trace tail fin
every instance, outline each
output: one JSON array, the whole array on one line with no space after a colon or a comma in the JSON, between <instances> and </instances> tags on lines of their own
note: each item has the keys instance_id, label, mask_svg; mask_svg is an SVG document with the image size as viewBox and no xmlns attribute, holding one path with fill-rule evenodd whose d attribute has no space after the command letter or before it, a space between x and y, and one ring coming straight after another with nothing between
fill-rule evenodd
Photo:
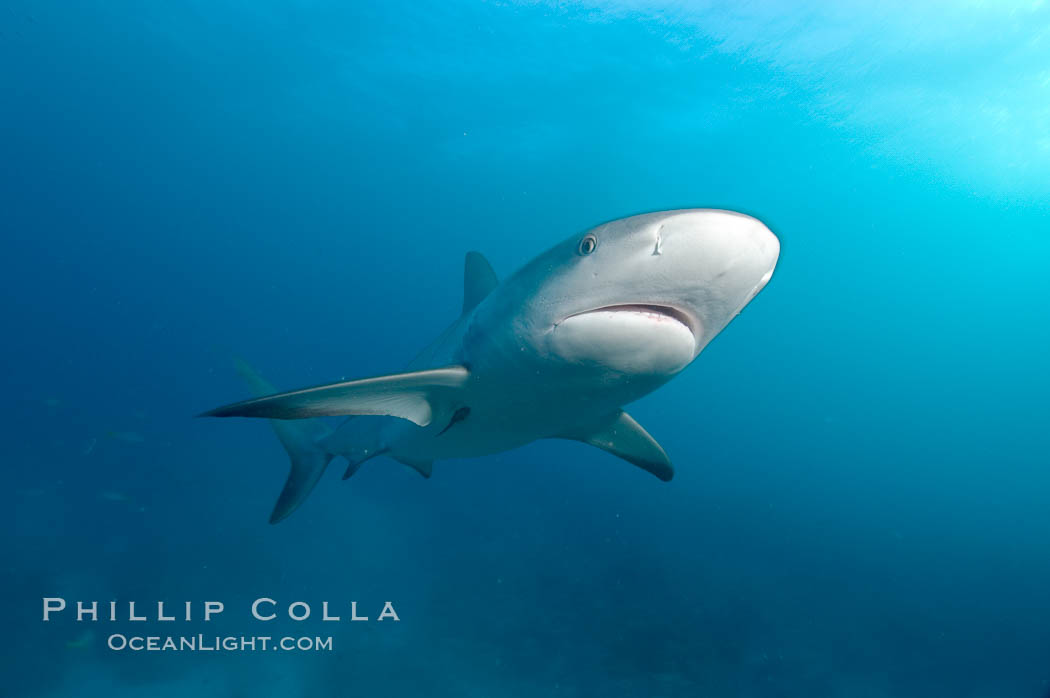
<instances>
[{"instance_id":1,"label":"tail fin","mask_svg":"<svg viewBox=\"0 0 1050 698\"><path fill-rule=\"evenodd\" d=\"M335 456L319 446L317 442L331 434L331 430L317 419L307 419L292 421L270 419L270 424L291 459L291 468L286 482L279 496L269 520L271 524L277 523L287 517L305 500L319 480L328 464ZM235 359L237 370L255 395L260 396L274 393L275 389L242 359Z\"/></svg>"}]
</instances>

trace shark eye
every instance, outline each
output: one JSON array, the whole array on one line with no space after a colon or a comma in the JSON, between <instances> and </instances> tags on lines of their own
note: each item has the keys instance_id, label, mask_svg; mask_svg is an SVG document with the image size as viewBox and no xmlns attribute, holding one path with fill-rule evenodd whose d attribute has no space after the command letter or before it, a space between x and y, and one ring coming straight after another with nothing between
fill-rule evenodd
<instances>
[{"instance_id":1,"label":"shark eye","mask_svg":"<svg viewBox=\"0 0 1050 698\"><path fill-rule=\"evenodd\" d=\"M596 236L592 234L588 234L579 242L578 253L583 256L586 256L590 254L596 249L598 242Z\"/></svg>"}]
</instances>

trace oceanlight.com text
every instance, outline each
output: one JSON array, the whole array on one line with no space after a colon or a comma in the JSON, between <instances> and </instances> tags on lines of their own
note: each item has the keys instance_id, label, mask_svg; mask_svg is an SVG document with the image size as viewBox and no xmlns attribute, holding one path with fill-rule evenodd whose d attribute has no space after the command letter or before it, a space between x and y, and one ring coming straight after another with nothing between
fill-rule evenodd
<instances>
[{"instance_id":1,"label":"oceanlight.com text","mask_svg":"<svg viewBox=\"0 0 1050 698\"><path fill-rule=\"evenodd\" d=\"M128 636L118 633L109 636L107 643L108 649L115 651L146 652L159 651L250 652L257 651L297 651L304 652L333 650L333 640L331 636L324 637L318 636L283 637L275 638L271 636L207 636L203 634L178 636Z\"/></svg>"}]
</instances>

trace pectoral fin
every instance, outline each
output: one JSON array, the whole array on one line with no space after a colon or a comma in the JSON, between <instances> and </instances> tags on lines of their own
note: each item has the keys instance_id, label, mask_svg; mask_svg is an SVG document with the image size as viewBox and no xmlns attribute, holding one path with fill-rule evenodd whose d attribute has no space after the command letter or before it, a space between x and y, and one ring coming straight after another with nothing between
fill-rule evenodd
<instances>
[{"instance_id":1,"label":"pectoral fin","mask_svg":"<svg viewBox=\"0 0 1050 698\"><path fill-rule=\"evenodd\" d=\"M673 478L674 470L665 451L646 430L624 411L619 410L597 422L580 426L558 436L562 438L580 441L604 450L637 466L651 473L663 481L669 481Z\"/></svg>"},{"instance_id":2,"label":"pectoral fin","mask_svg":"<svg viewBox=\"0 0 1050 698\"><path fill-rule=\"evenodd\" d=\"M275 419L298 419L322 416L359 415L386 415L407 419L420 426L428 426L435 413L443 412L456 402L456 394L466 385L470 373L464 366L450 366L442 368L389 375L324 385L242 401L206 412L200 416L229 417L257 417Z\"/></svg>"}]
</instances>

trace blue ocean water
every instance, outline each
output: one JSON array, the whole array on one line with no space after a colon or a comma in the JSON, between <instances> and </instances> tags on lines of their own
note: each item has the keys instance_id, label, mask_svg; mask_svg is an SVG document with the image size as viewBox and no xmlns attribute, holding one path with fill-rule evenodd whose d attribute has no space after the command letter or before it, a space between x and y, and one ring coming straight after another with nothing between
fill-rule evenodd
<instances>
[{"instance_id":1,"label":"blue ocean water","mask_svg":"<svg viewBox=\"0 0 1050 698\"><path fill-rule=\"evenodd\" d=\"M837 3L477 2L5 2L0 9L0 124L5 470L3 696L575 696L1040 697L1050 693L1050 444L1047 365L1050 232L1050 11L1040 3ZM686 207L724 207L758 216L780 237L783 253L771 284L684 374L630 409L671 454L678 475L667 484L583 444L549 441L483 459L438 462L431 480L378 458L345 483L333 467L301 510L276 527L266 521L287 470L286 457L264 422L192 419L199 411L247 396L230 359L242 355L283 389L398 370L459 312L463 252L481 249L502 277L568 234L632 213ZM220 621L148 625L150 632L333 635L332 652L132 652L107 649L109 633L136 631L132 623L41 621L42 597L226 602ZM244 620L257 597L310 602L315 616L301 623ZM356 601L373 618L386 599L396 603L398 622L318 622L319 604Z\"/></svg>"}]
</instances>

